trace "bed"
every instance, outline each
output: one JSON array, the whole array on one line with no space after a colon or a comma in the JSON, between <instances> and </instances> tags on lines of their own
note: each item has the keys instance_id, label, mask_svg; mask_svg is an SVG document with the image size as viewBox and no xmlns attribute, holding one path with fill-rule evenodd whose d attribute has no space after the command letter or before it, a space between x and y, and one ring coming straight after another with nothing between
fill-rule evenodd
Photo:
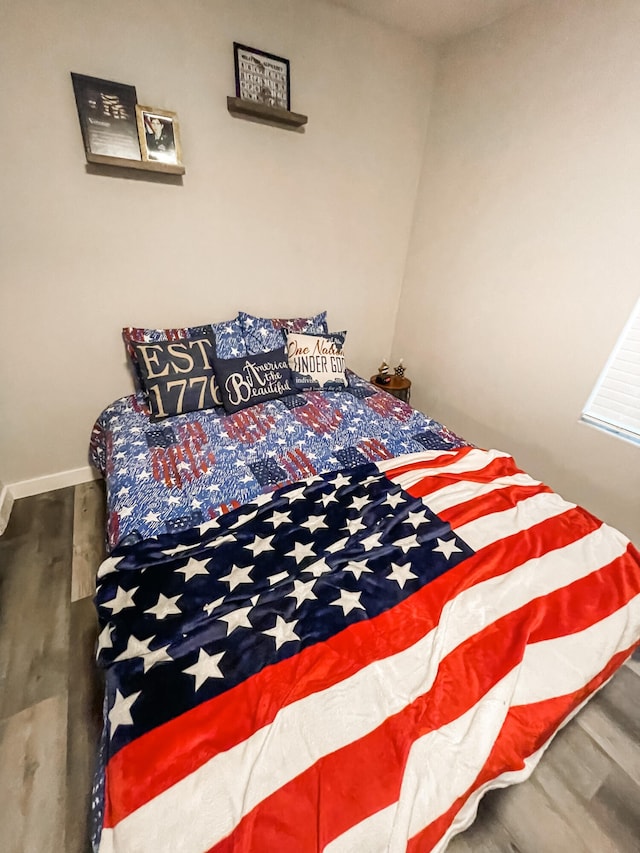
<instances>
[{"instance_id":1,"label":"bed","mask_svg":"<svg viewBox=\"0 0 640 853\"><path fill-rule=\"evenodd\" d=\"M438 851L471 822L484 791L528 778L557 730L611 677L640 641L640 553L623 535L523 472L507 452L477 447L347 370L319 383L308 364L289 357L293 388L230 412L218 405L154 420L148 392L140 391L109 406L95 424L90 451L107 482L109 556L98 570L96 605L101 628L96 657L106 676L104 728L94 794L94 848L101 853L139 851L310 851ZM252 357L279 391L272 346L300 334L289 354L301 350L304 335L318 337L332 359L345 342L327 331L326 315L278 321L243 315L213 331L224 360L210 359L219 384L232 360ZM128 330L125 342L184 341L204 330ZM163 373L162 351L158 343L151 365L153 376Z\"/></svg>"}]
</instances>

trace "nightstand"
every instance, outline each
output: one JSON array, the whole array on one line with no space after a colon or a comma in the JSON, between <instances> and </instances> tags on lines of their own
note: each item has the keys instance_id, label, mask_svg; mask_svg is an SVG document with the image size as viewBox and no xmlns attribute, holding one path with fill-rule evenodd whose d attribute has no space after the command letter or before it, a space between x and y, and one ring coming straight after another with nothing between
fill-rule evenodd
<instances>
[{"instance_id":1,"label":"nightstand","mask_svg":"<svg viewBox=\"0 0 640 853\"><path fill-rule=\"evenodd\" d=\"M384 390L406 403L410 403L411 381L404 376L391 375L389 383L384 385L377 382L378 374L371 377L370 382L378 388Z\"/></svg>"}]
</instances>

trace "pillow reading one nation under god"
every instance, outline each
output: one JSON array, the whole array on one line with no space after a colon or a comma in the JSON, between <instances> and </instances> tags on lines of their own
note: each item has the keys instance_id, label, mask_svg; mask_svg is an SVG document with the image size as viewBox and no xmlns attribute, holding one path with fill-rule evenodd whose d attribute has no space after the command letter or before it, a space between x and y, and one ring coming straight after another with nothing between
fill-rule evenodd
<instances>
[{"instance_id":1,"label":"pillow reading one nation under god","mask_svg":"<svg viewBox=\"0 0 640 853\"><path fill-rule=\"evenodd\" d=\"M332 391L343 390L349 385L345 373L344 341L347 331L323 334L309 334L293 332L286 332L286 351L294 385L297 390L319 390Z\"/></svg>"}]
</instances>

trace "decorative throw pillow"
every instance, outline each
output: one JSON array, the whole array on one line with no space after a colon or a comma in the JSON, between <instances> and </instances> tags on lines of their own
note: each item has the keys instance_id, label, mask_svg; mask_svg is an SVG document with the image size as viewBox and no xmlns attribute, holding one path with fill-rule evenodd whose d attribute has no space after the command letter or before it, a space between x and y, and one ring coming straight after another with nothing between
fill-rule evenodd
<instances>
[{"instance_id":1,"label":"decorative throw pillow","mask_svg":"<svg viewBox=\"0 0 640 853\"><path fill-rule=\"evenodd\" d=\"M132 342L142 382L142 387L151 411L151 420L156 421L171 415L211 408L222 405L213 370L212 362L215 351L215 342L212 331L208 335L174 341L159 341L142 343Z\"/></svg>"},{"instance_id":2,"label":"decorative throw pillow","mask_svg":"<svg viewBox=\"0 0 640 853\"><path fill-rule=\"evenodd\" d=\"M344 332L321 334L310 334L286 332L286 351L294 385L297 390L317 390L334 391L343 390L349 385L345 373L344 341L348 333Z\"/></svg>"},{"instance_id":3,"label":"decorative throw pillow","mask_svg":"<svg viewBox=\"0 0 640 853\"><path fill-rule=\"evenodd\" d=\"M218 357L225 358L241 357L247 353L242 326L238 315L233 320L215 323L211 324L212 329L215 336L216 344L216 350Z\"/></svg>"},{"instance_id":4,"label":"decorative throw pillow","mask_svg":"<svg viewBox=\"0 0 640 853\"><path fill-rule=\"evenodd\" d=\"M123 337L128 354L131 361L139 388L144 391L141 372L138 365L136 353L133 344L137 342L142 343L162 341L174 341L198 338L205 336L215 335L217 352L220 357L229 358L242 356L247 354L242 328L238 315L233 320L193 327L183 328L153 329L148 328L126 327L122 330Z\"/></svg>"},{"instance_id":5,"label":"decorative throw pillow","mask_svg":"<svg viewBox=\"0 0 640 853\"><path fill-rule=\"evenodd\" d=\"M318 333L325 333L329 331L326 320L326 310L312 317L283 319L257 317L240 311L238 317L243 330L247 354L255 354L270 351L280 347L284 344L283 331L287 330L299 332Z\"/></svg>"},{"instance_id":6,"label":"decorative throw pillow","mask_svg":"<svg viewBox=\"0 0 640 853\"><path fill-rule=\"evenodd\" d=\"M288 365L284 347L268 352L234 359L223 359L217 358L213 359L214 370L217 377L224 407L226 412L233 413L262 402L295 393L291 381L291 372Z\"/></svg>"}]
</instances>

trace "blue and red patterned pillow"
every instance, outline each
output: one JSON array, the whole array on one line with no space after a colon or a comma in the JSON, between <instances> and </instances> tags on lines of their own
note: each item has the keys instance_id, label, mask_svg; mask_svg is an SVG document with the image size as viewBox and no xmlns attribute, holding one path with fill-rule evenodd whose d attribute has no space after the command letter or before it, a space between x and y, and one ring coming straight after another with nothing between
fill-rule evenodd
<instances>
[{"instance_id":1,"label":"blue and red patterned pillow","mask_svg":"<svg viewBox=\"0 0 640 853\"><path fill-rule=\"evenodd\" d=\"M285 319L275 318L262 318L240 311L238 317L243 332L247 354L251 355L276 350L284 344L283 331L314 333L327 333L326 310L312 317L302 317ZM218 357L228 357L221 353L218 353Z\"/></svg>"}]
</instances>

